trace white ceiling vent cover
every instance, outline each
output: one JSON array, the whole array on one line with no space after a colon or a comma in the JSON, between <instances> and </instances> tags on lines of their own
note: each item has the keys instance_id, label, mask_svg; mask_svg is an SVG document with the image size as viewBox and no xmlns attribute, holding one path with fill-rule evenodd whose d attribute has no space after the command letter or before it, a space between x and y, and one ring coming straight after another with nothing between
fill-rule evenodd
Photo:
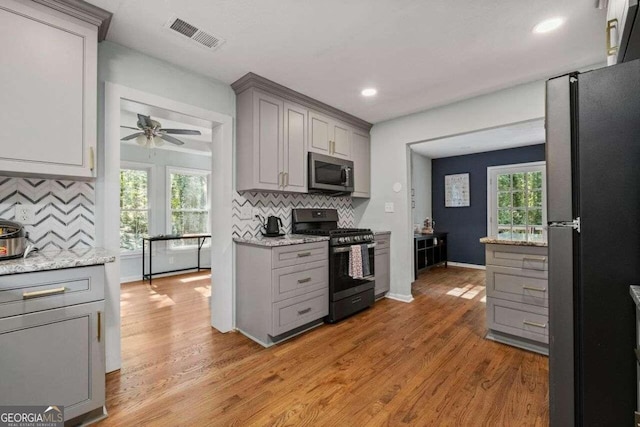
<instances>
[{"instance_id":1,"label":"white ceiling vent cover","mask_svg":"<svg viewBox=\"0 0 640 427\"><path fill-rule=\"evenodd\" d=\"M177 34L190 40L199 46L212 51L216 49L224 43L224 39L211 33L205 32L194 25L174 16L170 18L163 27L175 34Z\"/></svg>"}]
</instances>

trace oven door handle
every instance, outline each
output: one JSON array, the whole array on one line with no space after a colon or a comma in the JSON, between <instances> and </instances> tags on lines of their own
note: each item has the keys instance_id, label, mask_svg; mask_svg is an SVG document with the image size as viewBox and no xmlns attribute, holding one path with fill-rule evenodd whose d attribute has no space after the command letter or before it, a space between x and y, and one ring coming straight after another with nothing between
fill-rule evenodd
<instances>
[{"instance_id":1,"label":"oven door handle","mask_svg":"<svg viewBox=\"0 0 640 427\"><path fill-rule=\"evenodd\" d=\"M334 248L332 250L332 253L340 253L349 252L351 247L352 246L348 246L344 247ZM367 245L367 247L368 249L375 248L377 244L375 242ZM352 245L355 246L359 246L357 245Z\"/></svg>"}]
</instances>

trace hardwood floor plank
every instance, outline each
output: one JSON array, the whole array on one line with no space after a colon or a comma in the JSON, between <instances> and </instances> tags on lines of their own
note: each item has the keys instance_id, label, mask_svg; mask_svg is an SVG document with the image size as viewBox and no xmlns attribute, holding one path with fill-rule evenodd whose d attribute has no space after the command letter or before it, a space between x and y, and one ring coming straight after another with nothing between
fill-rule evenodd
<instances>
[{"instance_id":1,"label":"hardwood floor plank","mask_svg":"<svg viewBox=\"0 0 640 427\"><path fill-rule=\"evenodd\" d=\"M410 304L384 299L368 310L335 325L324 325L267 350L238 333L220 334L211 328L209 322L209 276L202 273L156 279L153 286L140 282L123 285L122 314L123 370L107 375L107 407L110 415L100 426L140 425L323 426L526 425L548 425L548 366L546 357L484 339L485 332L484 271L451 267L433 269L422 274L413 286L414 302Z\"/></svg>"}]
</instances>

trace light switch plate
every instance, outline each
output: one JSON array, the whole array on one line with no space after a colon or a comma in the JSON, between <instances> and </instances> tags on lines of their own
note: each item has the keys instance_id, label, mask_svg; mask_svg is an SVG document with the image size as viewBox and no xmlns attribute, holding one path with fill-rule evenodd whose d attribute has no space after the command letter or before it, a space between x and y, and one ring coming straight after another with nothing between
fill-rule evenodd
<instances>
[{"instance_id":1,"label":"light switch plate","mask_svg":"<svg viewBox=\"0 0 640 427\"><path fill-rule=\"evenodd\" d=\"M31 225L35 223L35 207L28 205L16 205L14 217L16 221L24 225Z\"/></svg>"},{"instance_id":2,"label":"light switch plate","mask_svg":"<svg viewBox=\"0 0 640 427\"><path fill-rule=\"evenodd\" d=\"M395 211L394 207L394 203L392 202L386 202L385 205L385 212L388 213L392 213Z\"/></svg>"},{"instance_id":3,"label":"light switch plate","mask_svg":"<svg viewBox=\"0 0 640 427\"><path fill-rule=\"evenodd\" d=\"M240 219L245 220L249 220L253 218L253 213L252 215L253 208L251 205L247 204L247 205L240 207Z\"/></svg>"}]
</instances>

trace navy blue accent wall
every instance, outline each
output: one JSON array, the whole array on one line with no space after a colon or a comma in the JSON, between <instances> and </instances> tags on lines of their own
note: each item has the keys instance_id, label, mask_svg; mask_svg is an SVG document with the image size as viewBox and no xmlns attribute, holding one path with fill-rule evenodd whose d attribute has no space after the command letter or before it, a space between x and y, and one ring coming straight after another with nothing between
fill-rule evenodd
<instances>
[{"instance_id":1,"label":"navy blue accent wall","mask_svg":"<svg viewBox=\"0 0 640 427\"><path fill-rule=\"evenodd\" d=\"M532 162L545 160L545 144L529 146L467 155L436 159L432 159L432 207L433 217L436 222L436 231L448 231L448 261L481 265L485 265L485 256L484 245L479 243L479 239L487 235L487 167ZM444 186L445 175L469 173L470 199L470 207L445 208Z\"/></svg>"}]
</instances>

